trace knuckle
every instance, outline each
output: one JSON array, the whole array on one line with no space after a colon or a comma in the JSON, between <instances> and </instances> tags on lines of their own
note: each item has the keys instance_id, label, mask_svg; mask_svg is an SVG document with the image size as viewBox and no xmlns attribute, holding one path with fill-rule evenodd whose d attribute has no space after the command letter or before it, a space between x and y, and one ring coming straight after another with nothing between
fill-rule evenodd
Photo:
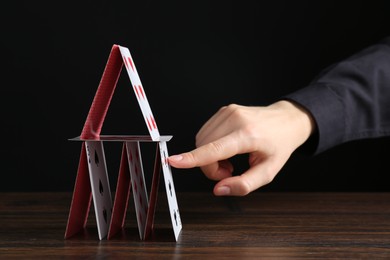
<instances>
[{"instance_id":1,"label":"knuckle","mask_svg":"<svg viewBox=\"0 0 390 260\"><path fill-rule=\"evenodd\" d=\"M257 136L258 132L253 124L248 124L244 125L241 129L242 133L246 136L252 137L252 138Z\"/></svg>"},{"instance_id":2,"label":"knuckle","mask_svg":"<svg viewBox=\"0 0 390 260\"><path fill-rule=\"evenodd\" d=\"M216 141L209 143L209 145L208 146L211 151L217 154L218 154L222 153L224 149L224 145L221 142Z\"/></svg>"},{"instance_id":3,"label":"knuckle","mask_svg":"<svg viewBox=\"0 0 390 260\"><path fill-rule=\"evenodd\" d=\"M242 118L243 114L243 112L239 105L233 104L229 104L226 109L233 121L234 120L240 120Z\"/></svg>"},{"instance_id":4,"label":"knuckle","mask_svg":"<svg viewBox=\"0 0 390 260\"><path fill-rule=\"evenodd\" d=\"M235 109L236 111L239 107L240 106L234 103L232 103L228 105L225 107L229 110L235 111Z\"/></svg>"},{"instance_id":5,"label":"knuckle","mask_svg":"<svg viewBox=\"0 0 390 260\"><path fill-rule=\"evenodd\" d=\"M229 104L220 108L220 111L225 111L223 110L230 112L234 111L238 109L239 105L235 104L236 103L233 103Z\"/></svg>"},{"instance_id":6,"label":"knuckle","mask_svg":"<svg viewBox=\"0 0 390 260\"><path fill-rule=\"evenodd\" d=\"M197 156L192 152L188 152L187 155L188 162L189 160L193 166L194 165L197 166L198 164Z\"/></svg>"},{"instance_id":7,"label":"knuckle","mask_svg":"<svg viewBox=\"0 0 390 260\"><path fill-rule=\"evenodd\" d=\"M248 181L243 181L242 184L240 191L240 195L244 196L248 194L252 191L252 187L251 187L250 183L246 182Z\"/></svg>"}]
</instances>

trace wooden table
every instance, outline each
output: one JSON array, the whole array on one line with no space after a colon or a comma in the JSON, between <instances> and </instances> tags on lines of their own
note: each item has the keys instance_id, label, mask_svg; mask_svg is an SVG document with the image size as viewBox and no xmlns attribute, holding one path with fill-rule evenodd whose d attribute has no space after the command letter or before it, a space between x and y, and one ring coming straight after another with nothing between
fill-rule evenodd
<instances>
[{"instance_id":1,"label":"wooden table","mask_svg":"<svg viewBox=\"0 0 390 260\"><path fill-rule=\"evenodd\" d=\"M125 227L122 233L110 240L99 241L93 211L90 214L86 230L73 238L65 240L64 235L71 197L71 193L0 193L0 259L7 259L69 259L230 259L318 259L322 258L355 259L390 259L390 193L284 193L256 192L245 197L225 198L214 197L211 193L178 193L178 199L183 225L183 229L178 242L175 242L170 222L165 194L159 194L153 237L147 241L140 241L136 225L133 204L130 203Z\"/></svg>"}]
</instances>

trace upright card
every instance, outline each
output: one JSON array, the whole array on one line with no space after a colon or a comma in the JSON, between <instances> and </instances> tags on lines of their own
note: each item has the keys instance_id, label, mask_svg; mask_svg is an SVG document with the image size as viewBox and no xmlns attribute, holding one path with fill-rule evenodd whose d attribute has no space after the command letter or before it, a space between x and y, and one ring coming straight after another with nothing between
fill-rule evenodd
<instances>
[{"instance_id":1,"label":"upright card","mask_svg":"<svg viewBox=\"0 0 390 260\"><path fill-rule=\"evenodd\" d=\"M140 237L143 241L147 216L148 206L148 202L147 191L145 183L144 173L142 164L142 160L140 151L139 142L126 142L128 161L130 172L132 188L138 226Z\"/></svg>"},{"instance_id":2,"label":"upright card","mask_svg":"<svg viewBox=\"0 0 390 260\"><path fill-rule=\"evenodd\" d=\"M150 191L149 204L148 208L146 224L145 229L145 239L148 239L152 232L155 213L157 201L158 190L161 171L161 166L160 151L158 143L156 146L156 153L152 181Z\"/></svg>"},{"instance_id":3,"label":"upright card","mask_svg":"<svg viewBox=\"0 0 390 260\"><path fill-rule=\"evenodd\" d=\"M125 219L127 211L128 202L131 190L131 185L129 168L127 154L126 143L123 143L122 149L122 153L121 158L116 190L114 199L112 216L111 217L111 221L107 237L107 239L111 239L114 236L124 227L125 223Z\"/></svg>"},{"instance_id":4,"label":"upright card","mask_svg":"<svg viewBox=\"0 0 390 260\"><path fill-rule=\"evenodd\" d=\"M100 141L86 141L85 143L91 186L92 193L97 225L98 229L99 239L101 240L106 237L108 232L112 210L112 201L110 188L103 146L103 143Z\"/></svg>"},{"instance_id":5,"label":"upright card","mask_svg":"<svg viewBox=\"0 0 390 260\"><path fill-rule=\"evenodd\" d=\"M166 142L163 141L159 142L160 150L161 161L164 178L167 197L172 224L176 241L177 241L180 234L182 228L182 224L179 211L175 190L173 181L172 172L169 164L167 159L169 156L167 148Z\"/></svg>"},{"instance_id":6,"label":"upright card","mask_svg":"<svg viewBox=\"0 0 390 260\"><path fill-rule=\"evenodd\" d=\"M131 83L139 105L141 109L146 124L153 141L158 141L160 136L155 119L152 112L143 87L132 57L128 48L119 46L120 51L128 74L130 78Z\"/></svg>"}]
</instances>

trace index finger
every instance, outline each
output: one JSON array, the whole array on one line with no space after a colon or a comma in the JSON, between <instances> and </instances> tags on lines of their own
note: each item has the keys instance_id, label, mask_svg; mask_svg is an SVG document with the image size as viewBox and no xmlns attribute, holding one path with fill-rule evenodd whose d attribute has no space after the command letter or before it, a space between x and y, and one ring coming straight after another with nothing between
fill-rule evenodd
<instances>
[{"instance_id":1,"label":"index finger","mask_svg":"<svg viewBox=\"0 0 390 260\"><path fill-rule=\"evenodd\" d=\"M239 140L234 134L230 134L219 139L199 147L189 152L184 153L177 155L170 156L168 159L171 165L177 168L189 168L205 166L219 161L227 159L237 154L242 152L239 144Z\"/></svg>"}]
</instances>

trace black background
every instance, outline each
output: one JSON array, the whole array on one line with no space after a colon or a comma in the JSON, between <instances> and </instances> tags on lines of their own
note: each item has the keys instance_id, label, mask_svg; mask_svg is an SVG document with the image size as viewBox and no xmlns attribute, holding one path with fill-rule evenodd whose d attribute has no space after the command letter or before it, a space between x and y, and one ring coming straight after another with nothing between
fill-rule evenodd
<instances>
[{"instance_id":1,"label":"black background","mask_svg":"<svg viewBox=\"0 0 390 260\"><path fill-rule=\"evenodd\" d=\"M205 121L222 106L232 103L244 105L266 105L281 96L303 87L325 67L350 55L390 34L390 4L386 1L195 1L11 1L1 8L1 138L0 154L1 166L0 191L68 191L73 190L81 144L67 140L80 134L112 45L119 44L128 47L131 51L161 133L175 136L168 144L170 155L193 149L195 134ZM383 138L351 142L329 150L315 157L311 157L296 153L272 182L260 191L378 191L389 190L389 173L390 139ZM122 73L103 128L102 134L148 134L126 74ZM173 169L176 189L180 191L211 190L214 183L203 176L199 169L183 170ZM107 144L106 150L111 186L115 187L121 145ZM153 147L146 147L143 155L145 165L153 164ZM237 174L246 169L246 156L235 158ZM149 165L144 168L149 173Z\"/></svg>"}]
</instances>

